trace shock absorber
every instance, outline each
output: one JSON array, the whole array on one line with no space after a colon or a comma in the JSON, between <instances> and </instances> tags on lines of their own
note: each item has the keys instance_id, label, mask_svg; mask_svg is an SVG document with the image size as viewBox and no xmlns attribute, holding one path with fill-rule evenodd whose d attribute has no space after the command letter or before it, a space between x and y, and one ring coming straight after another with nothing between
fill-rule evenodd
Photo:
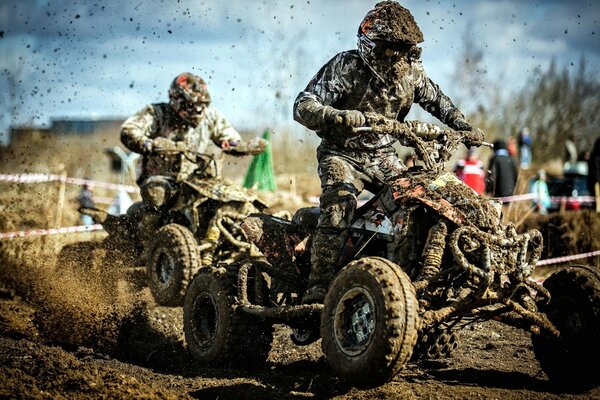
<instances>
[{"instance_id":1,"label":"shock absorber","mask_svg":"<svg viewBox=\"0 0 600 400\"><path fill-rule=\"evenodd\" d=\"M424 289L435 276L439 273L446 244L446 238L448 230L446 223L442 220L441 220L429 230L427 241L423 251L423 266L420 274L414 284L416 290L418 291Z\"/></svg>"},{"instance_id":2,"label":"shock absorber","mask_svg":"<svg viewBox=\"0 0 600 400\"><path fill-rule=\"evenodd\" d=\"M221 235L221 232L216 222L217 216L215 216L210 222L207 230L206 235L202 242L205 244L210 244L210 247L201 253L201 262L203 266L207 266L212 264L218 241Z\"/></svg>"}]
</instances>

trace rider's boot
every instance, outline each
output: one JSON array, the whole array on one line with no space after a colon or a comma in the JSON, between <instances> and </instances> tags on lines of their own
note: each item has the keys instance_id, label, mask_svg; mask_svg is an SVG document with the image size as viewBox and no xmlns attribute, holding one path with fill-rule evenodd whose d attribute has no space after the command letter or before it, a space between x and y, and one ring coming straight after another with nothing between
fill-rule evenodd
<instances>
[{"instance_id":1,"label":"rider's boot","mask_svg":"<svg viewBox=\"0 0 600 400\"><path fill-rule=\"evenodd\" d=\"M346 240L346 235L338 231L332 231L321 229L317 229L313 237L311 252L311 271L309 276L308 287L302 298L302 304L322 303L327 292L328 288L334 277L340 254Z\"/></svg>"}]
</instances>

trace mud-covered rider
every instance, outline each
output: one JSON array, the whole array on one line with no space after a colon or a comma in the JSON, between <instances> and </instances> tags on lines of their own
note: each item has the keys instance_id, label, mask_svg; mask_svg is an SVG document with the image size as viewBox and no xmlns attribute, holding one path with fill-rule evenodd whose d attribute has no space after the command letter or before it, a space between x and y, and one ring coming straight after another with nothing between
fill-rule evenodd
<instances>
[{"instance_id":1,"label":"mud-covered rider","mask_svg":"<svg viewBox=\"0 0 600 400\"><path fill-rule=\"evenodd\" d=\"M303 297L303 303L322 302L335 273L339 256L347 237L346 232L350 225L357 206L357 197L364 188L374 193L385 182L407 170L392 146L395 141L391 136L378 136L354 133L352 129L366 124L364 112L375 112L402 122L415 102L452 129L477 131L483 141L483 133L469 124L462 113L426 74L420 59L421 50L416 44L423 42L423 34L409 11L394 1L379 2L365 17L358 28L358 49L339 53L322 67L298 96L294 105L294 118L307 128L315 131L322 140L317 149L318 167L322 190L318 227L313 237L311 252L312 267L307 290Z\"/></svg>"},{"instance_id":2,"label":"mud-covered rider","mask_svg":"<svg viewBox=\"0 0 600 400\"><path fill-rule=\"evenodd\" d=\"M200 153L206 153L210 140L224 150L241 143L241 137L218 109L211 105L211 98L206 84L202 78L190 73L182 73L174 79L169 89L169 103L156 103L148 105L126 120L121 129L121 141L129 149L142 155L141 173L137 182L140 187L145 206L159 208L165 203L165 188L176 187L176 179L185 179L200 166L188 158L175 154L180 150L189 150ZM212 165L205 165L204 176L213 177L218 173ZM169 155L169 150L174 153Z\"/></svg>"}]
</instances>

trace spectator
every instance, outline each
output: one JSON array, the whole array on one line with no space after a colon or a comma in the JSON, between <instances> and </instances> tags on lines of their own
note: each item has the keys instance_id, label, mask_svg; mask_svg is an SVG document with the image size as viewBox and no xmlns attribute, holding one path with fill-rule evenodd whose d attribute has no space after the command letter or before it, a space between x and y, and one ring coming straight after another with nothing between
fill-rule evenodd
<instances>
[{"instance_id":1,"label":"spectator","mask_svg":"<svg viewBox=\"0 0 600 400\"><path fill-rule=\"evenodd\" d=\"M533 193L537 195L532 201L534 207L536 211L543 215L546 215L551 204L551 200L547 183L546 178L546 173L544 169L540 169L536 176L536 180L531 183L530 189L530 193Z\"/></svg>"},{"instance_id":2,"label":"spectator","mask_svg":"<svg viewBox=\"0 0 600 400\"><path fill-rule=\"evenodd\" d=\"M514 159L516 159L518 154L517 145L514 135L513 137L512 135L508 137L507 142L507 150L509 154L509 156L513 158Z\"/></svg>"},{"instance_id":3,"label":"spectator","mask_svg":"<svg viewBox=\"0 0 600 400\"><path fill-rule=\"evenodd\" d=\"M591 152L588 159L588 188L591 195L596 197L596 211L600 211L600 205L598 201L600 194L600 137L595 140L595 141Z\"/></svg>"},{"instance_id":4,"label":"spectator","mask_svg":"<svg viewBox=\"0 0 600 400\"><path fill-rule=\"evenodd\" d=\"M475 153L475 149L472 147L467 150L466 158L458 161L455 168L456 175L466 184L479 194L483 194L485 189L485 174L483 168L483 164L477 157Z\"/></svg>"},{"instance_id":5,"label":"spectator","mask_svg":"<svg viewBox=\"0 0 600 400\"><path fill-rule=\"evenodd\" d=\"M578 150L576 145L574 136L573 134L569 134L565 142L565 163L570 163L571 165L575 164L578 160Z\"/></svg>"},{"instance_id":6,"label":"spectator","mask_svg":"<svg viewBox=\"0 0 600 400\"><path fill-rule=\"evenodd\" d=\"M95 203L93 199L93 194L88 184L84 184L81 189L78 198L79 207L86 208L95 208ZM82 225L88 226L93 225L93 221L91 216L81 213L80 212L80 217Z\"/></svg>"},{"instance_id":7,"label":"spectator","mask_svg":"<svg viewBox=\"0 0 600 400\"><path fill-rule=\"evenodd\" d=\"M517 176L517 171L515 161L510 157L506 148L506 144L503 140L494 141L494 146L495 152L491 159L490 159L486 184L486 191L495 197L504 197L512 195L516 184Z\"/></svg>"},{"instance_id":8,"label":"spectator","mask_svg":"<svg viewBox=\"0 0 600 400\"><path fill-rule=\"evenodd\" d=\"M520 130L518 135L519 159L520 167L524 169L528 169L530 165L532 160L531 145L531 139L529 130L526 126Z\"/></svg>"}]
</instances>

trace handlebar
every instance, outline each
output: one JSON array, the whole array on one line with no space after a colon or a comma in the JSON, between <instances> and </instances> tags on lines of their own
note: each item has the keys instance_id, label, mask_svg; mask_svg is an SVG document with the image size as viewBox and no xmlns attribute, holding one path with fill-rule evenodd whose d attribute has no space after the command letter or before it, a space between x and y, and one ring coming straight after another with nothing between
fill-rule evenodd
<instances>
[{"instance_id":1,"label":"handlebar","mask_svg":"<svg viewBox=\"0 0 600 400\"><path fill-rule=\"evenodd\" d=\"M414 147L418 157L425 165L426 170L440 170L444 168L444 163L447 162L461 143L471 145L493 147L492 143L482 141L478 133L470 131L445 130L436 125L417 121L408 121L402 122L388 118L376 113L364 113L369 126L353 128L354 133L359 134L368 132L383 135L390 135L405 142L409 146Z\"/></svg>"}]
</instances>

